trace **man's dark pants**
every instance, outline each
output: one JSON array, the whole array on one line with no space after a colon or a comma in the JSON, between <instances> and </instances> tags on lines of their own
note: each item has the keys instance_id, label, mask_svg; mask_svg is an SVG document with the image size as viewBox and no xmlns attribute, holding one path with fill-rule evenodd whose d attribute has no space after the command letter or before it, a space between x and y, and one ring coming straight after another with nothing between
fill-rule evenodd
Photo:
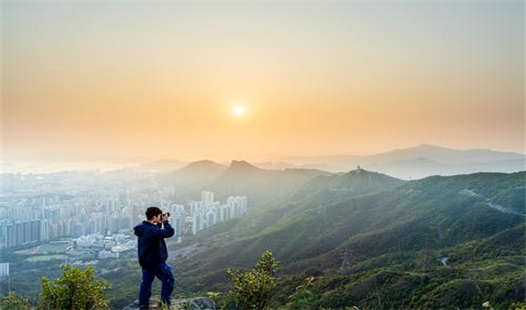
<instances>
[{"instance_id":1,"label":"man's dark pants","mask_svg":"<svg viewBox=\"0 0 526 310\"><path fill-rule=\"evenodd\" d=\"M161 292L161 302L167 305L171 305L171 294L174 288L174 278L172 273L171 268L168 264L164 263L156 267L152 268L142 268L142 280L140 285L139 294L139 303L141 307L148 306L151 294L152 284L156 276L162 283Z\"/></svg>"}]
</instances>

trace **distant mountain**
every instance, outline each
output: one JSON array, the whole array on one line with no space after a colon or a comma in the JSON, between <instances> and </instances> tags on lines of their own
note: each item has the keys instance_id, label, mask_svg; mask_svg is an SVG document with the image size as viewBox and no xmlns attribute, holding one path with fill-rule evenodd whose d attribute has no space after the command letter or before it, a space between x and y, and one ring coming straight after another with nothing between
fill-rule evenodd
<instances>
[{"instance_id":1,"label":"distant mountain","mask_svg":"<svg viewBox=\"0 0 526 310\"><path fill-rule=\"evenodd\" d=\"M401 179L418 179L433 175L451 175L481 172L514 172L526 170L526 155L512 152L500 152L482 149L464 150L458 150L430 145L423 145L412 148L401 149L379 154L367 156L348 156L342 155L336 156L293 158L288 160L302 166L321 169L333 172L345 172L360 166L370 170L379 171Z\"/></svg>"},{"instance_id":2,"label":"distant mountain","mask_svg":"<svg viewBox=\"0 0 526 310\"><path fill-rule=\"evenodd\" d=\"M233 178L246 177L253 176L260 177L264 174L268 174L269 172L268 170L259 168L251 164L246 161L239 161L233 160L228 168L226 172L222 177L225 178Z\"/></svg>"},{"instance_id":3,"label":"distant mountain","mask_svg":"<svg viewBox=\"0 0 526 310\"><path fill-rule=\"evenodd\" d=\"M245 161L232 161L229 166L218 164L214 162L205 160L188 164L187 166L179 170L161 175L158 179L163 186L174 186L178 198L197 199L200 195L201 191L205 190L209 190L213 191L218 199L223 199L231 195L246 195L250 200L251 207L256 207L272 197L280 197L292 193L309 180L320 175L330 175L331 173L318 170L300 169L270 170L259 168Z\"/></svg>"},{"instance_id":4,"label":"distant mountain","mask_svg":"<svg viewBox=\"0 0 526 310\"><path fill-rule=\"evenodd\" d=\"M171 171L179 169L183 167L189 163L187 163L182 161L172 160L158 160L154 161L148 162L138 165L135 169L142 170L155 171L153 172Z\"/></svg>"},{"instance_id":5,"label":"distant mountain","mask_svg":"<svg viewBox=\"0 0 526 310\"><path fill-rule=\"evenodd\" d=\"M228 169L228 166L222 165L209 160L201 160L203 161L198 161L190 163L176 172L179 175L186 176L184 177L197 175L206 176L217 176L224 172L224 171Z\"/></svg>"},{"instance_id":6,"label":"distant mountain","mask_svg":"<svg viewBox=\"0 0 526 310\"><path fill-rule=\"evenodd\" d=\"M232 161L230 165L209 187L219 196L240 195L242 194L251 197L257 197L256 191L257 192L268 185L278 172L258 168L245 161Z\"/></svg>"},{"instance_id":7,"label":"distant mountain","mask_svg":"<svg viewBox=\"0 0 526 310\"><path fill-rule=\"evenodd\" d=\"M483 149L458 150L426 144L424 144L419 146L411 148L397 150L372 156L370 156L371 160L380 162L408 160L416 158L427 158L431 160L446 164L479 163L499 161L504 161L522 159L524 160L525 156L518 153L506 152L500 152Z\"/></svg>"},{"instance_id":8,"label":"distant mountain","mask_svg":"<svg viewBox=\"0 0 526 310\"><path fill-rule=\"evenodd\" d=\"M306 182L317 176L331 174L323 171L302 169L269 170L258 168L245 161L232 161L230 167L209 187L216 193L218 193L219 197L233 195L246 195L250 200L251 205L256 207L269 201L269 200L284 197L293 193Z\"/></svg>"},{"instance_id":9,"label":"distant mountain","mask_svg":"<svg viewBox=\"0 0 526 310\"><path fill-rule=\"evenodd\" d=\"M303 200L304 202L308 196L308 202L314 206L325 204L325 205L353 197L372 194L392 189L397 187L405 183L405 181L388 176L384 174L368 171L360 168L343 174L323 175L318 176L307 182L292 196L294 200L298 201Z\"/></svg>"},{"instance_id":10,"label":"distant mountain","mask_svg":"<svg viewBox=\"0 0 526 310\"><path fill-rule=\"evenodd\" d=\"M404 181L389 176L384 174L370 171L360 168L341 174L336 174L325 176L319 176L309 182L303 186L302 190L311 192L314 191L326 190L335 191L350 192L353 196L357 195L375 193L373 192L388 190L399 186L405 183Z\"/></svg>"},{"instance_id":11,"label":"distant mountain","mask_svg":"<svg viewBox=\"0 0 526 310\"><path fill-rule=\"evenodd\" d=\"M296 169L300 167L293 164L284 162L274 162L268 161L270 162L259 162L251 163L255 166L263 169L272 170ZM306 168L308 167L304 167L302 168Z\"/></svg>"},{"instance_id":12,"label":"distant mountain","mask_svg":"<svg viewBox=\"0 0 526 310\"><path fill-rule=\"evenodd\" d=\"M207 160L203 160L201 161L193 162L178 170L160 174L157 178L162 185L167 186L173 186L177 197L182 201L196 199L200 196L201 191L205 190L213 182L228 169L228 166L223 165Z\"/></svg>"}]
</instances>

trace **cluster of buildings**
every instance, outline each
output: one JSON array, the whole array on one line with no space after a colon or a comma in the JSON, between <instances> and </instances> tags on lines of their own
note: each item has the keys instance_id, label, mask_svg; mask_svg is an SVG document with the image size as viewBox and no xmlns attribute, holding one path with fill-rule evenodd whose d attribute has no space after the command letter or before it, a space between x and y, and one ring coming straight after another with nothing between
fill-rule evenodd
<instances>
[{"instance_id":1,"label":"cluster of buildings","mask_svg":"<svg viewBox=\"0 0 526 310\"><path fill-rule=\"evenodd\" d=\"M220 222L242 216L247 212L247 196L230 196L224 202L215 201L213 192L207 191L202 192L200 201L191 201L186 205L176 204L173 200L175 189L171 187L163 187L147 178L118 176L111 178L96 172L69 172L67 173L44 174L38 175L2 174L2 191L0 191L0 249L9 248L64 238L78 238L82 236L97 234L105 236L116 234L132 234L131 228L144 219L144 210L149 206L155 205L171 214L170 221L178 236L194 234Z\"/></svg>"},{"instance_id":2,"label":"cluster of buildings","mask_svg":"<svg viewBox=\"0 0 526 310\"><path fill-rule=\"evenodd\" d=\"M193 234L197 234L199 231L221 222L246 215L247 209L247 196L229 196L226 201L226 203L222 203L214 200L214 193L209 191L203 191L201 194L201 201L190 202L190 212L191 216L189 220L192 231Z\"/></svg>"},{"instance_id":3,"label":"cluster of buildings","mask_svg":"<svg viewBox=\"0 0 526 310\"><path fill-rule=\"evenodd\" d=\"M94 234L84 235L76 239L74 247L68 253L72 259L97 259L120 258L121 253L136 249L137 241L129 235L121 234L117 234L110 236L105 236L98 234Z\"/></svg>"}]
</instances>

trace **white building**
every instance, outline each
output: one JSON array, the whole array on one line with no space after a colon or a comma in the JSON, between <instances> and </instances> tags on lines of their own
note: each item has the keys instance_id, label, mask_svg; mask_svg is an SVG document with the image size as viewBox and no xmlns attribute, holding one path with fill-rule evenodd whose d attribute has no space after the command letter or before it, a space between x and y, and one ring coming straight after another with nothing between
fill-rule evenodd
<instances>
[{"instance_id":1,"label":"white building","mask_svg":"<svg viewBox=\"0 0 526 310\"><path fill-rule=\"evenodd\" d=\"M221 204L220 202L214 201L214 193L207 191L203 191L201 195L202 200L190 202L190 214L192 221L192 233L195 234L201 230L221 222L240 217L246 214L247 210L247 200L246 196L229 196L225 204Z\"/></svg>"}]
</instances>

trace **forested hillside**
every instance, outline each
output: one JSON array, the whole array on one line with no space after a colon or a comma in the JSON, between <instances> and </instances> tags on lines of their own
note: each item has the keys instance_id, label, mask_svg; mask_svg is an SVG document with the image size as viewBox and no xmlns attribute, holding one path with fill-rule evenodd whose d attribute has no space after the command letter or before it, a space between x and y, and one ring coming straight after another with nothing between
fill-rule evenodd
<instances>
[{"instance_id":1,"label":"forested hillside","mask_svg":"<svg viewBox=\"0 0 526 310\"><path fill-rule=\"evenodd\" d=\"M314 307L336 308L356 305L361 309L415 307L479 307L486 301L505 307L523 300L525 289L525 176L524 172L510 174L484 173L446 177L432 177L415 181L406 182L366 170L355 170L343 175L319 176L306 183L281 203L266 206L266 211L252 214L241 220L208 230L192 241L201 245L187 256L174 259L179 289L186 292L205 290L223 291L226 286L224 272L227 267L249 267L265 249L271 250L282 265L280 291L273 300L276 306L286 304L294 289L310 276L315 276L311 289L315 294L311 301Z\"/></svg>"}]
</instances>

